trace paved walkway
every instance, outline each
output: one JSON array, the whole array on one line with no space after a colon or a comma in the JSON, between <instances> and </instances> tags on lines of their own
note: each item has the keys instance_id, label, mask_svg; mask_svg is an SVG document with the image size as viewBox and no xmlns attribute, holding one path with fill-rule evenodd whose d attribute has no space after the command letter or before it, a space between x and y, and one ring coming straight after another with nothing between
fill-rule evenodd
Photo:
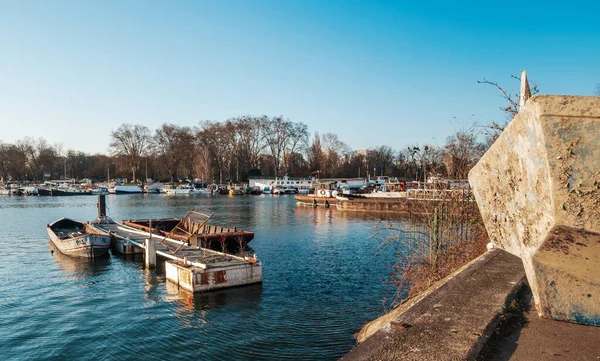
<instances>
[{"instance_id":1,"label":"paved walkway","mask_svg":"<svg viewBox=\"0 0 600 361\"><path fill-rule=\"evenodd\" d=\"M493 335L485 346L478 360L502 361L509 360L513 361L576 360L600 360L600 327L580 325L539 318L532 302L532 294L528 286L524 286L511 306Z\"/></svg>"}]
</instances>

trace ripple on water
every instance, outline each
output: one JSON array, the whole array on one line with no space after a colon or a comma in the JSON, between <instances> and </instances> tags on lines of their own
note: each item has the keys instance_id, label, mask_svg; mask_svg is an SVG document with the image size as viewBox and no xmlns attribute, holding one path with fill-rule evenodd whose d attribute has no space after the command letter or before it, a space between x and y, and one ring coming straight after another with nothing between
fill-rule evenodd
<instances>
[{"instance_id":1,"label":"ripple on water","mask_svg":"<svg viewBox=\"0 0 600 361\"><path fill-rule=\"evenodd\" d=\"M358 216L341 215L337 211L297 206L291 197L165 197L160 195L130 196L108 196L109 214L116 219L180 216L192 208L214 214L214 222L254 231L256 236L251 245L263 263L264 284L194 295L184 292L166 282L161 268L151 272L144 270L141 257L129 258L115 255L94 261L73 259L51 252L45 228L46 224L62 217L86 220L95 218L96 197L0 197L0 246L2 250L0 267L0 355L17 355L15 359L140 359L265 360L336 360L353 346L353 334L366 322L382 313L383 281L388 273L387 264L391 254L379 251L377 243L370 238L374 221Z\"/></svg>"}]
</instances>

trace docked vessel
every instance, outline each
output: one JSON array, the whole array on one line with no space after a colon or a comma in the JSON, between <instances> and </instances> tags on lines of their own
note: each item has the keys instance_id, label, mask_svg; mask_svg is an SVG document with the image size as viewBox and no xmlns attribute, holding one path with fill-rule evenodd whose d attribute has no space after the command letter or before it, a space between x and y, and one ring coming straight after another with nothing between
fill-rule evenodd
<instances>
[{"instance_id":1,"label":"docked vessel","mask_svg":"<svg viewBox=\"0 0 600 361\"><path fill-rule=\"evenodd\" d=\"M189 195L192 191L196 190L193 187L188 184L182 184L175 188L172 188L166 189L166 194L171 195Z\"/></svg>"},{"instance_id":2,"label":"docked vessel","mask_svg":"<svg viewBox=\"0 0 600 361\"><path fill-rule=\"evenodd\" d=\"M162 183L151 183L153 184L148 184L144 186L144 191L147 193L162 193L163 185Z\"/></svg>"},{"instance_id":3,"label":"docked vessel","mask_svg":"<svg viewBox=\"0 0 600 361\"><path fill-rule=\"evenodd\" d=\"M107 254L111 244L111 236L106 232L100 230L89 224L65 218L62 218L46 226L51 241L61 253L71 256L93 258Z\"/></svg>"},{"instance_id":4,"label":"docked vessel","mask_svg":"<svg viewBox=\"0 0 600 361\"><path fill-rule=\"evenodd\" d=\"M254 233L249 231L240 230L236 227L230 228L207 223L213 215L206 215L196 211L192 210L184 218L168 218L127 220L121 221L124 225L147 232L151 232L165 237L183 241L192 246L212 249L218 251L224 251L227 253L238 253L240 249L244 250L249 242L254 238Z\"/></svg>"},{"instance_id":5,"label":"docked vessel","mask_svg":"<svg viewBox=\"0 0 600 361\"><path fill-rule=\"evenodd\" d=\"M67 196L88 195L92 195L92 191L89 189L84 189L78 186L76 186L70 185L72 186L63 187L51 188L51 195L54 196Z\"/></svg>"},{"instance_id":6,"label":"docked vessel","mask_svg":"<svg viewBox=\"0 0 600 361\"><path fill-rule=\"evenodd\" d=\"M116 185L114 189L115 193L118 194L138 194L143 192L141 188L139 186L135 185Z\"/></svg>"},{"instance_id":7,"label":"docked vessel","mask_svg":"<svg viewBox=\"0 0 600 361\"><path fill-rule=\"evenodd\" d=\"M106 195L110 194L109 189L108 187L103 186L99 186L96 188L92 189L91 193L94 195Z\"/></svg>"}]
</instances>

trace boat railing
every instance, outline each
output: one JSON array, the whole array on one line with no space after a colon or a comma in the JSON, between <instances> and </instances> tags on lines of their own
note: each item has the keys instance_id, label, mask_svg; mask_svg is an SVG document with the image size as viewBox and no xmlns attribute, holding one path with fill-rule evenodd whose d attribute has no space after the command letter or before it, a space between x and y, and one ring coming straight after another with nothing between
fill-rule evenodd
<instances>
[{"instance_id":1,"label":"boat railing","mask_svg":"<svg viewBox=\"0 0 600 361\"><path fill-rule=\"evenodd\" d=\"M460 189L449 190L429 189L407 189L407 199L416 200L441 201L462 200L466 200L467 196L468 190Z\"/></svg>"}]
</instances>

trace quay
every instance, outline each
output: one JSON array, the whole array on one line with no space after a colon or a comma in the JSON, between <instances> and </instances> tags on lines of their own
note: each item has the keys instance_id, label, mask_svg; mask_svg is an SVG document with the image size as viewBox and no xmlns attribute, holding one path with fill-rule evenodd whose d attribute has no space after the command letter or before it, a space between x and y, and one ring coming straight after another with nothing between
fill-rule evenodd
<instances>
[{"instance_id":1,"label":"quay","mask_svg":"<svg viewBox=\"0 0 600 361\"><path fill-rule=\"evenodd\" d=\"M109 233L112 237L113 250L122 254L139 254L145 252L146 264L150 267L155 266L156 256L166 259L165 264L165 272L167 279L184 289L191 292L204 292L224 288L240 286L262 282L262 263L254 257L243 257L191 245L187 242L141 230L114 221L106 216L104 195L100 195L98 206L99 217L93 222L94 226Z\"/></svg>"}]
</instances>

